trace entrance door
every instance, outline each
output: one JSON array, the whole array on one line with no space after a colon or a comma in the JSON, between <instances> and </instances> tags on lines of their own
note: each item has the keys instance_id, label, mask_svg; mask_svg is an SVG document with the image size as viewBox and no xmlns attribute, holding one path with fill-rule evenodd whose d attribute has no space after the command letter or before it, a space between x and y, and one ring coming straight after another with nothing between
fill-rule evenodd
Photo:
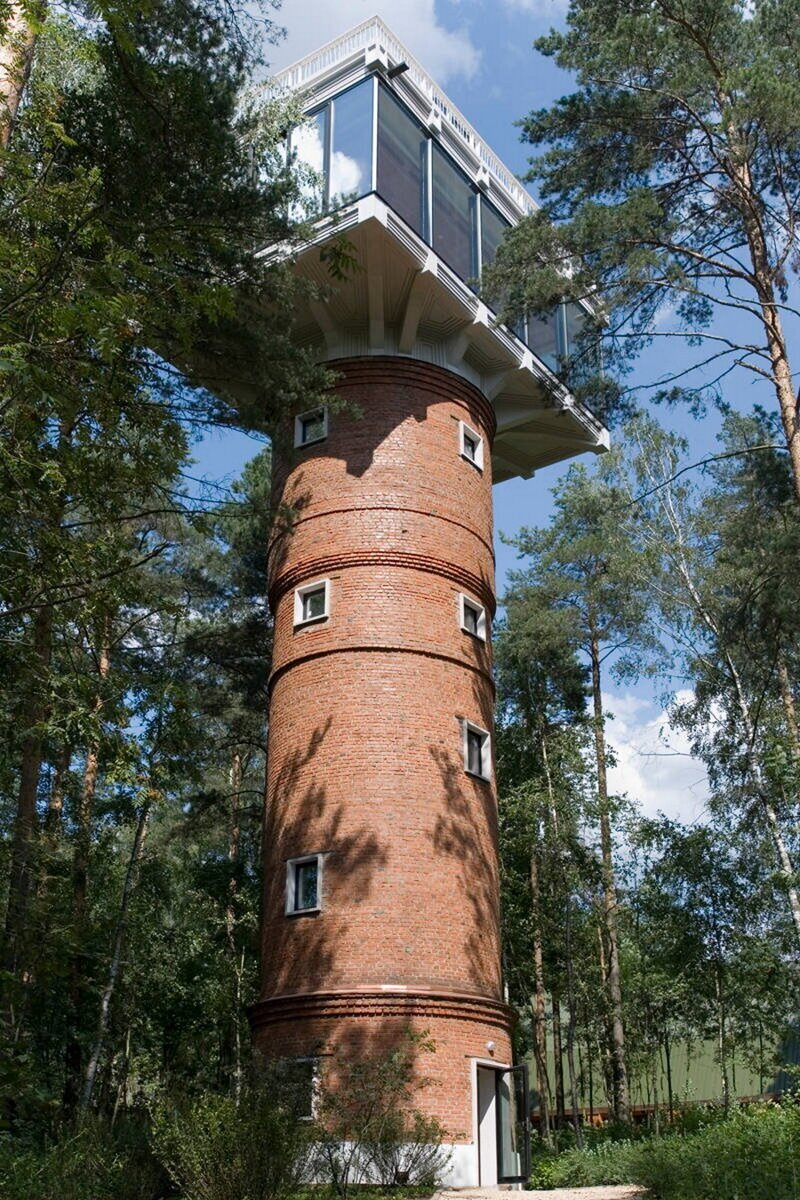
<instances>
[{"instance_id":1,"label":"entrance door","mask_svg":"<svg viewBox=\"0 0 800 1200\"><path fill-rule=\"evenodd\" d=\"M499 1183L526 1182L530 1172L530 1148L528 1106L528 1073L525 1065L512 1068L494 1068L481 1065L477 1068L480 1180L480 1187L494 1186Z\"/></svg>"}]
</instances>

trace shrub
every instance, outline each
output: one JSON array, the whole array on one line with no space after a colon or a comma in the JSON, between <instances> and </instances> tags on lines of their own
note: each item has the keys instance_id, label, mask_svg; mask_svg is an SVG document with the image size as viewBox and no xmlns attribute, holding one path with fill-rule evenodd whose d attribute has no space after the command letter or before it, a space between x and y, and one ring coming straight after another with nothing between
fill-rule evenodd
<instances>
[{"instance_id":1,"label":"shrub","mask_svg":"<svg viewBox=\"0 0 800 1200\"><path fill-rule=\"evenodd\" d=\"M245 1090L238 1107L231 1097L208 1094L174 1109L163 1104L154 1114L153 1138L157 1153L186 1200L282 1200L297 1190L307 1177L311 1154L308 1124L299 1120L291 1098L277 1079L271 1084L265 1079Z\"/></svg>"},{"instance_id":2,"label":"shrub","mask_svg":"<svg viewBox=\"0 0 800 1200\"><path fill-rule=\"evenodd\" d=\"M430 1085L430 1080L417 1075L415 1062L418 1049L431 1051L434 1044L423 1035L408 1029L391 1052L382 1056L356 1057L340 1052L327 1059L318 1094L318 1109L316 1177L328 1183L342 1200L346 1200L352 1188L368 1182L392 1186L397 1184L437 1186L449 1159L441 1145L447 1133L438 1122L426 1117L413 1106L416 1092Z\"/></svg>"},{"instance_id":3,"label":"shrub","mask_svg":"<svg viewBox=\"0 0 800 1200\"><path fill-rule=\"evenodd\" d=\"M24 1149L7 1137L0 1144L0 1195L5 1200L138 1200L153 1200L164 1195L166 1179L141 1138L127 1137L121 1140L99 1121L89 1121L76 1133L63 1135L42 1146L27 1145Z\"/></svg>"}]
</instances>

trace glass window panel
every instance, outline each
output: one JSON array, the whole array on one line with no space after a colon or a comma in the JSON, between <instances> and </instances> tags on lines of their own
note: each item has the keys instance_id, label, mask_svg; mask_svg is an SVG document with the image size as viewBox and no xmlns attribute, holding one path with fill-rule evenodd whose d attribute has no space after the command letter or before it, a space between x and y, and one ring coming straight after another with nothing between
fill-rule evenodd
<instances>
[{"instance_id":1,"label":"glass window panel","mask_svg":"<svg viewBox=\"0 0 800 1200\"><path fill-rule=\"evenodd\" d=\"M301 419L301 442L304 444L314 441L321 440L325 435L325 422L323 409L310 415Z\"/></svg>"},{"instance_id":2,"label":"glass window panel","mask_svg":"<svg viewBox=\"0 0 800 1200\"><path fill-rule=\"evenodd\" d=\"M483 736L479 733L473 730L467 730L467 766L469 771L478 775L483 775L482 762Z\"/></svg>"},{"instance_id":3,"label":"glass window panel","mask_svg":"<svg viewBox=\"0 0 800 1200\"><path fill-rule=\"evenodd\" d=\"M372 189L372 136L373 82L369 79L332 100L332 144L330 166L330 191L331 204L350 198L363 196Z\"/></svg>"},{"instance_id":4,"label":"glass window panel","mask_svg":"<svg viewBox=\"0 0 800 1200\"><path fill-rule=\"evenodd\" d=\"M563 353L569 364L569 382L572 387L577 387L599 374L600 369L598 332L589 315L576 303L565 303L564 308L566 343Z\"/></svg>"},{"instance_id":5,"label":"glass window panel","mask_svg":"<svg viewBox=\"0 0 800 1200\"><path fill-rule=\"evenodd\" d=\"M433 228L432 244L434 249L464 281L477 275L476 254L476 230L475 213L476 195L467 178L435 143L433 149L433 169L432 192Z\"/></svg>"},{"instance_id":6,"label":"glass window panel","mask_svg":"<svg viewBox=\"0 0 800 1200\"><path fill-rule=\"evenodd\" d=\"M557 309L554 313L541 317L530 314L527 320L527 344L536 356L551 370L555 372L559 369L560 341L558 336L559 314Z\"/></svg>"},{"instance_id":7,"label":"glass window panel","mask_svg":"<svg viewBox=\"0 0 800 1200\"><path fill-rule=\"evenodd\" d=\"M464 606L464 626L467 631L476 636L479 636L480 630L480 612L473 606L465 601Z\"/></svg>"},{"instance_id":8,"label":"glass window panel","mask_svg":"<svg viewBox=\"0 0 800 1200\"><path fill-rule=\"evenodd\" d=\"M320 588L304 593L302 597L303 620L311 620L325 615L325 586L320 587Z\"/></svg>"},{"instance_id":9,"label":"glass window panel","mask_svg":"<svg viewBox=\"0 0 800 1200\"><path fill-rule=\"evenodd\" d=\"M494 261L499 246L506 232L511 224L503 218L491 204L481 197L481 264L483 269Z\"/></svg>"},{"instance_id":10,"label":"glass window panel","mask_svg":"<svg viewBox=\"0 0 800 1200\"><path fill-rule=\"evenodd\" d=\"M326 166L326 150L328 119L327 109L323 109L308 118L292 130L290 146L293 155L299 167L299 180L303 212L297 215L312 215L320 211L325 207L326 197L325 174Z\"/></svg>"},{"instance_id":11,"label":"glass window panel","mask_svg":"<svg viewBox=\"0 0 800 1200\"><path fill-rule=\"evenodd\" d=\"M315 858L305 862L295 865L295 909L299 911L318 907L318 860Z\"/></svg>"},{"instance_id":12,"label":"glass window panel","mask_svg":"<svg viewBox=\"0 0 800 1200\"><path fill-rule=\"evenodd\" d=\"M427 138L422 129L393 97L383 85L379 93L377 190L388 205L420 235L424 236L425 187L424 182L426 172Z\"/></svg>"}]
</instances>

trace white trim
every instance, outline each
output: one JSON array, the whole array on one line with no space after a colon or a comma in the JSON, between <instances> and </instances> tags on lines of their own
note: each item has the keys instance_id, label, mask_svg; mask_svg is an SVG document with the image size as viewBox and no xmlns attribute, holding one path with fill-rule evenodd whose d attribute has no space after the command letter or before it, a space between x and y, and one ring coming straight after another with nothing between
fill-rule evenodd
<instances>
[{"instance_id":1,"label":"white trim","mask_svg":"<svg viewBox=\"0 0 800 1200\"><path fill-rule=\"evenodd\" d=\"M297 628L317 623L328 619L330 612L330 579L319 579L300 586L294 590L294 627ZM324 590L324 611L317 616L304 617L303 613L304 601L307 595L320 590Z\"/></svg>"},{"instance_id":2,"label":"white trim","mask_svg":"<svg viewBox=\"0 0 800 1200\"><path fill-rule=\"evenodd\" d=\"M465 718L458 718L461 727L462 737L462 750L464 771L473 777L488 781L492 780L492 749L490 732ZM481 769L479 773L472 771L468 765L469 757L469 732L479 735L481 739Z\"/></svg>"},{"instance_id":3,"label":"white trim","mask_svg":"<svg viewBox=\"0 0 800 1200\"><path fill-rule=\"evenodd\" d=\"M285 916L297 916L321 912L323 897L323 873L324 855L319 852L288 859L286 863L285 908ZM306 908L295 908L296 878L296 870L298 866L315 861L317 865L317 906Z\"/></svg>"},{"instance_id":4,"label":"white trim","mask_svg":"<svg viewBox=\"0 0 800 1200\"><path fill-rule=\"evenodd\" d=\"M483 472L484 462L484 439L478 432L464 422L459 420L459 450L462 457L479 470ZM466 449L466 441L467 437L476 443L475 457Z\"/></svg>"},{"instance_id":5,"label":"white trim","mask_svg":"<svg viewBox=\"0 0 800 1200\"><path fill-rule=\"evenodd\" d=\"M484 642L487 642L487 616L485 607L480 604L470 596L463 593L458 593L459 607L459 618L461 629L468 634ZM478 614L477 627L477 633L467 626L466 615L465 610L468 606Z\"/></svg>"},{"instance_id":6,"label":"white trim","mask_svg":"<svg viewBox=\"0 0 800 1200\"><path fill-rule=\"evenodd\" d=\"M299 449L316 444L326 439L328 435L328 409L326 405L322 405L316 408L302 413L295 416L294 425L294 448ZM321 412L323 425L323 433L317 437L303 440L303 423Z\"/></svg>"}]
</instances>

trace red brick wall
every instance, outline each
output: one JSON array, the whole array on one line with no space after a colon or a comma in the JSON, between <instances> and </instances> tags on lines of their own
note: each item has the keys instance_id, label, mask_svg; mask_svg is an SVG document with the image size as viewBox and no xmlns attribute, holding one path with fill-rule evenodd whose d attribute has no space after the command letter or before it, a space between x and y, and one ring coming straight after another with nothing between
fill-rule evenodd
<instances>
[{"instance_id":1,"label":"red brick wall","mask_svg":"<svg viewBox=\"0 0 800 1200\"><path fill-rule=\"evenodd\" d=\"M508 1061L508 1022L500 991L496 805L495 785L464 772L459 717L491 729L493 695L490 648L459 629L457 595L462 590L494 612L490 443L494 416L485 399L462 378L413 360L372 358L333 364L342 374L336 390L348 406L330 411L328 439L300 451L278 468L276 501L295 509L290 530L277 526L271 549L270 596L275 618L265 862L261 1003L253 1011L258 1041L271 1054L309 1054L321 1039L379 1045L408 1019L433 1033L438 1049L427 1069L439 1082L426 1092L426 1106L450 1127L470 1136L469 1055L487 1056L486 1040L496 1041L498 1061ZM284 916L286 858L325 852L322 913ZM294 629L294 588L322 576L331 580L330 619ZM458 420L465 421L485 437L485 468L480 471L459 455ZM400 1011L387 1014L362 999L387 987L409 989ZM358 989L359 1004L336 1001Z\"/></svg>"}]
</instances>

